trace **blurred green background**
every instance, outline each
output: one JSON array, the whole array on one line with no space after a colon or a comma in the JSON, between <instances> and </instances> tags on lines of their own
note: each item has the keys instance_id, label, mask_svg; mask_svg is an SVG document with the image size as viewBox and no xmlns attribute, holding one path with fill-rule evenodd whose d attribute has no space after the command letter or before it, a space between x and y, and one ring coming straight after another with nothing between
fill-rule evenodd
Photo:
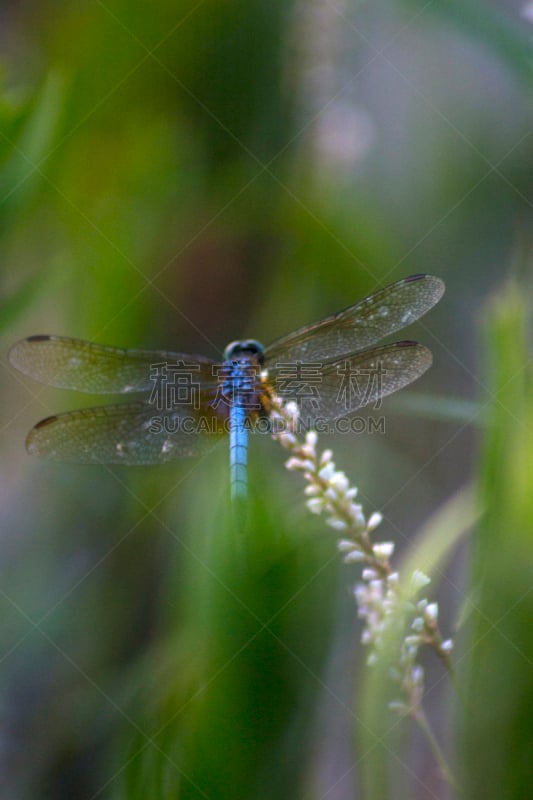
<instances>
[{"instance_id":1,"label":"blurred green background","mask_svg":"<svg viewBox=\"0 0 533 800\"><path fill-rule=\"evenodd\" d=\"M27 430L45 415L95 402L26 381L7 364L7 348L20 337L43 332L75 336L113 345L201 352L216 358L230 340L248 335L266 342L352 303L376 288L408 274L430 271L446 280L447 292L439 307L406 335L432 347L435 366L417 385L384 403L388 434L331 438L336 461L359 487L365 511L384 511L383 535L402 546L455 492L472 483L483 515L477 528L457 547L462 520L451 517L448 549L431 564L446 635L460 626L457 654L459 695L429 657L427 711L468 798L527 798L533 781L532 535L533 423L530 384L532 6L518 1L209 0L0 2L0 249L2 402L0 616L0 794L18 800L112 798L329 798L448 798L452 796L418 733L391 720L377 733L360 712L364 654L351 590L358 569L340 566L332 531L305 512L299 477L285 472L281 448L267 439L251 443L251 530L239 539L228 514L226 448L202 460L151 468L68 467L32 461L22 447Z\"/></svg>"}]
</instances>

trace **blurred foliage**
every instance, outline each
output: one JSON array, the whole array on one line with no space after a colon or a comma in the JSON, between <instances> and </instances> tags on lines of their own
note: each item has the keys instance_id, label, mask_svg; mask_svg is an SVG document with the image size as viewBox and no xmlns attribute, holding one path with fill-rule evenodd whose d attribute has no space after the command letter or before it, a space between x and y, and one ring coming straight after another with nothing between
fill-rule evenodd
<instances>
[{"instance_id":1,"label":"blurred foliage","mask_svg":"<svg viewBox=\"0 0 533 800\"><path fill-rule=\"evenodd\" d=\"M529 292L513 281L491 302L485 321L485 350L487 354L489 399L487 406L488 429L481 455L480 501L485 512L472 547L473 590L469 605L468 640L461 669L466 683L462 739L460 746L466 796L493 798L504 796L518 800L529 796L533 777L533 734L531 722L533 706L531 621L533 612L531 555L533 539L533 511L530 477L533 472L533 409L531 401L531 308ZM476 769L471 768L472 758L477 763Z\"/></svg>"},{"instance_id":2,"label":"blurred foliage","mask_svg":"<svg viewBox=\"0 0 533 800\"><path fill-rule=\"evenodd\" d=\"M437 776L435 783L437 796L446 796L452 784L458 785L448 753L441 753L444 763L441 775L428 741L422 741L422 733L411 717L402 718L388 708L388 702L397 701L399 694L398 684L391 681L391 671L397 669L399 648L406 633L403 611L400 607L385 643L381 660L367 671L357 690L357 707L361 710L356 724L361 750L365 755L361 768L364 797L374 798L394 796L408 797L420 790L421 776L418 771L410 773L405 769L413 739L419 740L420 758L432 764ZM403 586L403 596L414 603L422 597L434 597L435 589L427 588L421 593L416 591L411 578L416 570L422 571L437 586L445 579L447 563L463 538L467 535L480 516L474 490L471 486L467 486L448 499L442 508L438 509L415 535L399 564L399 573ZM458 684L451 682L443 664L435 664L436 657L434 651L430 653L433 663L426 664L426 701L435 693L444 690L449 705L452 693L458 689ZM438 708L446 730L450 724L449 713ZM437 742L439 749L450 749L450 742Z\"/></svg>"},{"instance_id":3,"label":"blurred foliage","mask_svg":"<svg viewBox=\"0 0 533 800\"><path fill-rule=\"evenodd\" d=\"M2 796L25 798L308 797L385 797L369 778L372 764L354 720L372 712L380 683L361 700L363 660L350 585L356 574L339 568L333 539L305 515L297 479L284 473L279 447L266 440L251 443L251 486L255 487L248 530L237 537L227 504L227 455L223 446L210 459L147 470L70 467L33 463L23 451L23 436L36 420L56 411L99 402L37 386L8 368L5 353L18 337L48 331L112 344L220 354L228 341L248 335L267 341L353 302L377 286L409 273L426 270L443 276L449 289L443 303L413 333L433 349L436 363L412 396L387 406L387 437L338 437L335 457L359 486L365 509L383 508L390 532L400 543L429 516L414 551L441 573L445 549L435 507L449 509L449 546L463 530L455 502L479 465L485 514L472 555L474 590L466 644L457 656L469 688L458 758L468 796L524 797L530 735L527 665L521 657L532 641L525 624L529 531L529 375L514 372L529 360L521 295L505 292L483 349L494 357L487 388L475 334L483 297L500 289L516 241L531 219L531 30L517 3L393 0L384 3L217 0L108 0L89 3L43 2L0 3L0 265L3 390L0 474L2 632L0 746ZM399 747L400 761L378 752L378 776L390 797L446 797L434 765L416 734ZM450 627L469 587L460 547L437 591ZM450 694L434 692L427 709L438 735L452 751L456 736L443 709ZM380 738L381 720L374 718L368 735ZM486 437L476 462L477 436Z\"/></svg>"},{"instance_id":4,"label":"blurred foliage","mask_svg":"<svg viewBox=\"0 0 533 800\"><path fill-rule=\"evenodd\" d=\"M533 76L531 58L531 38L529 33L509 11L509 7L504 4L482 2L484 0L470 0L466 3L456 0L443 0L443 2L432 4L428 12L441 16L445 22L463 30L468 37L474 32L477 40L487 46L490 52L503 58L529 86ZM403 0L404 3L422 11L425 7L423 0ZM524 4L519 10L527 8Z\"/></svg>"},{"instance_id":5,"label":"blurred foliage","mask_svg":"<svg viewBox=\"0 0 533 800\"><path fill-rule=\"evenodd\" d=\"M187 610L179 639L170 640L165 658L150 659L147 668L154 663L166 664L162 675L146 675L143 705L151 714L125 753L131 760L124 775L124 797L152 797L270 797L273 791L297 793L305 774L313 711L313 697L327 647L332 611L328 597L335 589L336 563L330 557L329 537L322 537L306 547L281 524L263 498L252 504L246 531L237 539L232 522L220 508L213 509L209 539L197 550L176 605ZM162 780L166 790L157 795ZM313 627L308 626L310 612L313 617ZM147 755L147 730L150 736Z\"/></svg>"}]
</instances>

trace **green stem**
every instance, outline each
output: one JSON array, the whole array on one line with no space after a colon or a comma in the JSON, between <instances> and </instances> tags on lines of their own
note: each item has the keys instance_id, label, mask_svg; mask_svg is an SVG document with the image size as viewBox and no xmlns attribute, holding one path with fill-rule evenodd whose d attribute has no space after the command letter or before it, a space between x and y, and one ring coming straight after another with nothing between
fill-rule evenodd
<instances>
[{"instance_id":1,"label":"green stem","mask_svg":"<svg viewBox=\"0 0 533 800\"><path fill-rule=\"evenodd\" d=\"M442 776L451 787L460 795L460 790L455 780L441 748L436 738L431 729L424 711L421 708L411 709L411 716L418 725L425 737L429 747L440 769Z\"/></svg>"}]
</instances>

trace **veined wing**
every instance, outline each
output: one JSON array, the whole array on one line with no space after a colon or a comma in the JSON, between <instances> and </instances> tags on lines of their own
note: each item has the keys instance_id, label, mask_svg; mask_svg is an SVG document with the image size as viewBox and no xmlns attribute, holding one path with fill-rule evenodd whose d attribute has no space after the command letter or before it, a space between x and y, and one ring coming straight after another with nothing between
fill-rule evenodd
<instances>
[{"instance_id":1,"label":"veined wing","mask_svg":"<svg viewBox=\"0 0 533 800\"><path fill-rule=\"evenodd\" d=\"M152 390L157 380L164 376L157 374L157 369L163 370L163 364L178 365L184 376L190 374L190 381L208 385L216 382L212 367L215 362L202 356L159 351L114 348L67 337L40 335L22 340L13 345L9 353L9 361L23 373L38 381L57 387L92 393L126 393Z\"/></svg>"},{"instance_id":2,"label":"veined wing","mask_svg":"<svg viewBox=\"0 0 533 800\"><path fill-rule=\"evenodd\" d=\"M274 342L265 350L265 363L268 369L282 362L326 362L370 347L386 336L395 332L416 321L434 306L444 294L444 282L438 278L430 275L413 275L388 286L354 305L319 322L302 328Z\"/></svg>"},{"instance_id":3,"label":"veined wing","mask_svg":"<svg viewBox=\"0 0 533 800\"><path fill-rule=\"evenodd\" d=\"M285 400L297 400L302 421L312 423L318 418L332 420L349 415L358 409L373 403L413 382L429 368L432 362L431 350L413 341L401 341L346 356L329 363L315 373L290 381L284 371L275 369L269 370L269 380L275 392Z\"/></svg>"},{"instance_id":4,"label":"veined wing","mask_svg":"<svg viewBox=\"0 0 533 800\"><path fill-rule=\"evenodd\" d=\"M71 463L142 465L162 463L181 457L206 454L217 445L221 428L220 420L211 413L206 413L201 422L199 417L189 415L181 409L171 412L158 412L151 404L138 402L111 405L73 411L43 419L29 433L26 442L27 451L31 454L55 461Z\"/></svg>"}]
</instances>

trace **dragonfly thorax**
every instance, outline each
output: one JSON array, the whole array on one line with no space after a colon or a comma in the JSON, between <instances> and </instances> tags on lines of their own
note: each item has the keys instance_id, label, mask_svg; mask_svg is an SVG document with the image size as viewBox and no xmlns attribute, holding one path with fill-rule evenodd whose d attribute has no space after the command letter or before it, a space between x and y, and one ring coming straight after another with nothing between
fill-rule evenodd
<instances>
[{"instance_id":1,"label":"dragonfly thorax","mask_svg":"<svg viewBox=\"0 0 533 800\"><path fill-rule=\"evenodd\" d=\"M258 341L251 338L246 340L237 340L230 343L225 349L223 357L225 361L244 359L252 357L256 362L262 365L264 361L264 346Z\"/></svg>"}]
</instances>

